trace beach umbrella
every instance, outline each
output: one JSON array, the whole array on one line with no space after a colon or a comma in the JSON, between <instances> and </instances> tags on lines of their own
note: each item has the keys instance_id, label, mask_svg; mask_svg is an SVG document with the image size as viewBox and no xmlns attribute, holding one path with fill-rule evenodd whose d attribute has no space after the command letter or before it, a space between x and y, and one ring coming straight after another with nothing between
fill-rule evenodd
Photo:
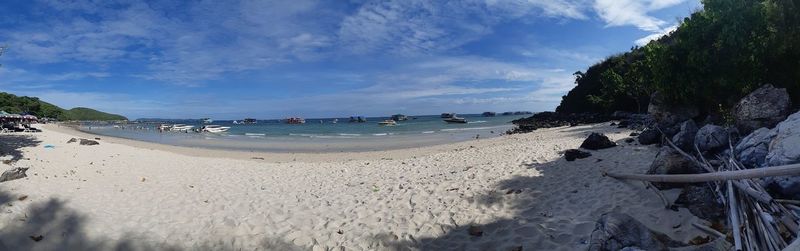
<instances>
[{"instance_id":1,"label":"beach umbrella","mask_svg":"<svg viewBox=\"0 0 800 251\"><path fill-rule=\"evenodd\" d=\"M6 118L10 116L11 114L8 113L4 111L0 111L0 118Z\"/></svg>"}]
</instances>

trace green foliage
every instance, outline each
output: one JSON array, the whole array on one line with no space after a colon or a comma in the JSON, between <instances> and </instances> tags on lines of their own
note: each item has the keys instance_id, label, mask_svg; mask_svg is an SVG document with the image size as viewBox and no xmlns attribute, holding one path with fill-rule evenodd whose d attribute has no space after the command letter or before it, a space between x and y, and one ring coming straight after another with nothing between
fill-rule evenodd
<instances>
[{"instance_id":1,"label":"green foliage","mask_svg":"<svg viewBox=\"0 0 800 251\"><path fill-rule=\"evenodd\" d=\"M60 120L128 120L124 117L119 115L105 113L87 108L75 108L68 110L63 109L54 105L39 100L39 98L22 96L22 97L7 93L0 92L0 109L9 113L28 114L34 115L40 117L56 118Z\"/></svg>"},{"instance_id":2,"label":"green foliage","mask_svg":"<svg viewBox=\"0 0 800 251\"><path fill-rule=\"evenodd\" d=\"M730 107L744 95L763 84L770 83L778 87L787 88L793 100L800 101L800 24L800 0L704 0L704 8L683 20L675 32L643 47L633 48L630 52L609 58L589 68L588 72L575 79L577 86L565 96L557 110L573 113L621 110L633 111L636 106L630 107L631 100L646 104L648 94L659 90L670 102L695 105L708 113L720 113L720 107Z\"/></svg>"}]
</instances>

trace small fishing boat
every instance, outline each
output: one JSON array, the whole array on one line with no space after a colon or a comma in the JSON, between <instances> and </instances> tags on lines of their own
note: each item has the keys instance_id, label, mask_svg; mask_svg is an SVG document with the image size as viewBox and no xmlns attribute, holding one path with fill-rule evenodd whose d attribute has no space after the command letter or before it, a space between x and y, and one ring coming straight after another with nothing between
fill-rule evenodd
<instances>
[{"instance_id":1,"label":"small fishing boat","mask_svg":"<svg viewBox=\"0 0 800 251\"><path fill-rule=\"evenodd\" d=\"M364 117L360 116L351 116L349 122L354 123L363 123L367 121Z\"/></svg>"},{"instance_id":2,"label":"small fishing boat","mask_svg":"<svg viewBox=\"0 0 800 251\"><path fill-rule=\"evenodd\" d=\"M338 118L331 121L333 122L330 122L334 124L338 123Z\"/></svg>"},{"instance_id":3,"label":"small fishing boat","mask_svg":"<svg viewBox=\"0 0 800 251\"><path fill-rule=\"evenodd\" d=\"M161 131L165 131L170 130L172 126L167 124L160 124L158 127L159 130Z\"/></svg>"},{"instance_id":4,"label":"small fishing boat","mask_svg":"<svg viewBox=\"0 0 800 251\"><path fill-rule=\"evenodd\" d=\"M393 126L397 125L397 122L393 120L389 119L391 120L385 120L377 123L380 125L385 126Z\"/></svg>"},{"instance_id":5,"label":"small fishing boat","mask_svg":"<svg viewBox=\"0 0 800 251\"><path fill-rule=\"evenodd\" d=\"M171 126L170 131L174 131L187 132L191 130L195 126L183 124L175 124Z\"/></svg>"},{"instance_id":6,"label":"small fishing boat","mask_svg":"<svg viewBox=\"0 0 800 251\"><path fill-rule=\"evenodd\" d=\"M218 125L206 125L201 128L201 132L216 133L220 133L228 131L230 128L231 127L227 127Z\"/></svg>"},{"instance_id":7,"label":"small fishing boat","mask_svg":"<svg viewBox=\"0 0 800 251\"><path fill-rule=\"evenodd\" d=\"M408 120L408 116L401 114L396 114L391 116L391 119L395 121L403 121Z\"/></svg>"},{"instance_id":8,"label":"small fishing boat","mask_svg":"<svg viewBox=\"0 0 800 251\"><path fill-rule=\"evenodd\" d=\"M482 113L482 116L485 117L495 117L496 115L496 113L494 112L486 112Z\"/></svg>"},{"instance_id":9,"label":"small fishing boat","mask_svg":"<svg viewBox=\"0 0 800 251\"><path fill-rule=\"evenodd\" d=\"M442 113L440 117L443 118L452 118L456 116L456 114L454 113Z\"/></svg>"},{"instance_id":10,"label":"small fishing boat","mask_svg":"<svg viewBox=\"0 0 800 251\"><path fill-rule=\"evenodd\" d=\"M208 124L213 123L213 120L209 118L203 118L201 119L203 124Z\"/></svg>"},{"instance_id":11,"label":"small fishing boat","mask_svg":"<svg viewBox=\"0 0 800 251\"><path fill-rule=\"evenodd\" d=\"M305 119L298 117L290 117L292 118L287 118L286 121L287 124L304 124L306 123Z\"/></svg>"},{"instance_id":12,"label":"small fishing boat","mask_svg":"<svg viewBox=\"0 0 800 251\"><path fill-rule=\"evenodd\" d=\"M454 117L444 119L445 122L450 123L467 123L467 120L464 118L454 116Z\"/></svg>"},{"instance_id":13,"label":"small fishing boat","mask_svg":"<svg viewBox=\"0 0 800 251\"><path fill-rule=\"evenodd\" d=\"M257 122L257 120L252 118L246 118L241 122L239 123L244 124L256 124Z\"/></svg>"}]
</instances>

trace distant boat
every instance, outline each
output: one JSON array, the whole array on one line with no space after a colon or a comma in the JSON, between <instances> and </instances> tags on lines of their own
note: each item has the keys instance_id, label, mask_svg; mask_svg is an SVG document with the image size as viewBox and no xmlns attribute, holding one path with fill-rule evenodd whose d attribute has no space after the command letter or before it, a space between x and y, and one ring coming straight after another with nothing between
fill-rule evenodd
<instances>
[{"instance_id":1,"label":"distant boat","mask_svg":"<svg viewBox=\"0 0 800 251\"><path fill-rule=\"evenodd\" d=\"M206 125L201 128L201 132L218 133L220 133L228 131L230 128L231 127L227 127L218 125Z\"/></svg>"},{"instance_id":2,"label":"distant boat","mask_svg":"<svg viewBox=\"0 0 800 251\"><path fill-rule=\"evenodd\" d=\"M334 121L333 119L331 123L335 124L338 123L338 119L334 119Z\"/></svg>"},{"instance_id":3,"label":"distant boat","mask_svg":"<svg viewBox=\"0 0 800 251\"><path fill-rule=\"evenodd\" d=\"M290 117L292 118L287 118L286 121L287 124L304 124L306 123L305 119L298 117Z\"/></svg>"},{"instance_id":4,"label":"distant boat","mask_svg":"<svg viewBox=\"0 0 800 251\"><path fill-rule=\"evenodd\" d=\"M450 123L467 123L467 120L464 118L453 116L454 117L444 119L445 122Z\"/></svg>"},{"instance_id":5,"label":"distant boat","mask_svg":"<svg viewBox=\"0 0 800 251\"><path fill-rule=\"evenodd\" d=\"M167 124L160 124L158 128L159 130L164 131L170 130L172 126Z\"/></svg>"},{"instance_id":6,"label":"distant boat","mask_svg":"<svg viewBox=\"0 0 800 251\"><path fill-rule=\"evenodd\" d=\"M395 120L391 120L391 119L389 120L385 120L377 123L380 125L385 126L393 126L397 125L397 122Z\"/></svg>"},{"instance_id":7,"label":"distant boat","mask_svg":"<svg viewBox=\"0 0 800 251\"><path fill-rule=\"evenodd\" d=\"M257 122L257 120L252 118L246 118L240 123L243 124L256 124Z\"/></svg>"},{"instance_id":8,"label":"distant boat","mask_svg":"<svg viewBox=\"0 0 800 251\"><path fill-rule=\"evenodd\" d=\"M191 130L195 126L183 124L175 124L170 127L171 132L172 131L176 131L187 132Z\"/></svg>"},{"instance_id":9,"label":"distant boat","mask_svg":"<svg viewBox=\"0 0 800 251\"><path fill-rule=\"evenodd\" d=\"M482 116L485 117L492 117L496 116L496 113L494 112L486 112L482 113Z\"/></svg>"},{"instance_id":10,"label":"distant boat","mask_svg":"<svg viewBox=\"0 0 800 251\"><path fill-rule=\"evenodd\" d=\"M213 123L213 120L209 118L202 118L201 121L202 119L202 123L207 124Z\"/></svg>"},{"instance_id":11,"label":"distant boat","mask_svg":"<svg viewBox=\"0 0 800 251\"><path fill-rule=\"evenodd\" d=\"M392 115L391 118L394 121L403 121L408 120L408 117L406 115L400 114L394 114L396 115Z\"/></svg>"},{"instance_id":12,"label":"distant boat","mask_svg":"<svg viewBox=\"0 0 800 251\"><path fill-rule=\"evenodd\" d=\"M456 116L456 114L454 113L442 113L441 116L441 118L452 118Z\"/></svg>"},{"instance_id":13,"label":"distant boat","mask_svg":"<svg viewBox=\"0 0 800 251\"><path fill-rule=\"evenodd\" d=\"M349 122L354 123L363 123L368 121L363 117L361 116L351 116Z\"/></svg>"}]
</instances>

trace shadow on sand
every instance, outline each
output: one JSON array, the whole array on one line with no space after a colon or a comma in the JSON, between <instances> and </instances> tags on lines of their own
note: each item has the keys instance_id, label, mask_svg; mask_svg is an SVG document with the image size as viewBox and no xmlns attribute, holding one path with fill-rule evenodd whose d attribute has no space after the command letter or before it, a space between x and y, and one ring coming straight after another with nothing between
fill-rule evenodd
<instances>
[{"instance_id":1,"label":"shadow on sand","mask_svg":"<svg viewBox=\"0 0 800 251\"><path fill-rule=\"evenodd\" d=\"M22 134L2 134L0 137L0 156L11 156L11 161L16 161L22 158L23 156L21 148L38 146L41 142L35 136Z\"/></svg>"}]
</instances>

